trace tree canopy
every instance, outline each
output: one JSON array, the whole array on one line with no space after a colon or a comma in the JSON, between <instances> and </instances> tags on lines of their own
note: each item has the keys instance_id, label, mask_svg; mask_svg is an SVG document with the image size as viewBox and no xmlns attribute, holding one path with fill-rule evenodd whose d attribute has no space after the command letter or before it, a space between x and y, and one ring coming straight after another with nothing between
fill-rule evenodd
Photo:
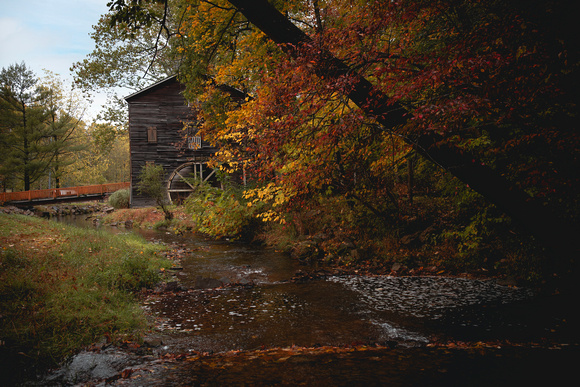
<instances>
[{"instance_id":1,"label":"tree canopy","mask_svg":"<svg viewBox=\"0 0 580 387\"><path fill-rule=\"evenodd\" d=\"M180 78L187 87L190 99L198 101L205 118L204 135L221 147L215 162L244 168L268 184L277 211L299 208L315 196L332 194L352 198L370 214L387 223L400 216L402 194L396 188L406 162L421 154L420 168L437 181L429 183L442 191L473 190L516 220L565 261L578 251L572 240L578 223L578 132L576 128L577 101L573 98L578 76L577 42L571 26L571 1L535 1L531 2L458 0L344 1L269 1L230 0L202 1L184 0L176 3L156 2L173 6L179 22L173 45L181 58ZM111 1L117 21L129 22L134 29L164 18L145 18L141 1ZM215 89L205 88L211 82L234 86L252 95L243 105L228 103ZM266 195L267 188L260 188L254 195Z\"/></svg>"}]
</instances>

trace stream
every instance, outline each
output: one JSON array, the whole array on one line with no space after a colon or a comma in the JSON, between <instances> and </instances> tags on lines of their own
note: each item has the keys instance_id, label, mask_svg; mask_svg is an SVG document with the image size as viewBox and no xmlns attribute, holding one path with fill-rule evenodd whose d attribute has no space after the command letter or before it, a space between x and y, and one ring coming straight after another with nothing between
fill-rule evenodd
<instances>
[{"instance_id":1,"label":"stream","mask_svg":"<svg viewBox=\"0 0 580 387\"><path fill-rule=\"evenodd\" d=\"M493 281L432 277L346 276L329 273L318 279L293 281L297 272L310 270L286 255L273 250L237 242L211 240L198 235L181 236L150 230L128 230L111 229L115 232L137 232L153 242L166 244L183 253L180 269L174 274L179 284L179 291L154 293L146 299L143 306L156 326L147 350L130 351L114 348L82 352L42 383L48 385L119 385L142 386L233 385L346 385L441 386L534 385L568 380L580 358L576 313L566 300L536 297L529 289L501 286ZM89 227L82 219L69 219L65 222ZM461 347L465 342L482 344Z\"/></svg>"}]
</instances>

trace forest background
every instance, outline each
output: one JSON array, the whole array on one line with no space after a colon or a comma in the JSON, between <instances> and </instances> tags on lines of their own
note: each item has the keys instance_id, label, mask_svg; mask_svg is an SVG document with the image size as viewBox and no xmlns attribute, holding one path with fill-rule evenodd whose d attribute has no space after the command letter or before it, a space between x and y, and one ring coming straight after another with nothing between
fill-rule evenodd
<instances>
[{"instance_id":1,"label":"forest background","mask_svg":"<svg viewBox=\"0 0 580 387\"><path fill-rule=\"evenodd\" d=\"M0 73L0 152L0 182L2 192L65 187L128 181L129 177L129 144L126 129L123 125L116 122L96 120L90 123L83 122L88 104L80 90L68 89L61 78L47 70L41 79L27 67L26 63L22 62L3 68Z\"/></svg>"},{"instance_id":2,"label":"forest background","mask_svg":"<svg viewBox=\"0 0 580 387\"><path fill-rule=\"evenodd\" d=\"M190 211L204 231L215 236L234 236L251 231L270 243L290 249L298 258L384 270L420 271L428 267L502 275L533 283L572 275L579 247L573 245L578 226L578 157L577 104L578 52L571 1L477 1L473 0L399 1L201 1L189 0L145 1L115 0L94 30L95 49L86 59L72 66L78 88L86 92L122 86L138 89L174 73L186 87L186 96L202 118L201 135L221 148L212 163L226 172L244 170L253 184L243 190L233 184L225 192L204 191L201 208L198 195L190 201ZM27 179L40 185L51 175L55 179L110 179L104 171L86 172L108 164L93 158L111 156L111 146L127 147L121 110L112 107L102 114L105 124L83 125L62 100L57 110L45 101L52 92L47 82L19 99L7 92L8 71L2 71L3 103L18 101L31 109L2 108L2 123L20 120L21 133L3 128L3 154L19 151L20 155L2 160L4 188L26 186ZM228 84L247 94L245 103L235 103L217 92L214 84ZM22 156L29 133L38 133L33 157ZM94 159L82 169L78 161ZM38 121L41 132L30 129ZM20 183L5 178L14 175Z\"/></svg>"}]
</instances>

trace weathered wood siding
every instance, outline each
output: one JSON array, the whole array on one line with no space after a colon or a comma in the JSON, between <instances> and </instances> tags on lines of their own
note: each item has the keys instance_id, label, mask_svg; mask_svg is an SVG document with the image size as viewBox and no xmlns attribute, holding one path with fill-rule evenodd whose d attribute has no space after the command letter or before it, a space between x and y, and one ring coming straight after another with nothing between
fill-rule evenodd
<instances>
[{"instance_id":1,"label":"weathered wood siding","mask_svg":"<svg viewBox=\"0 0 580 387\"><path fill-rule=\"evenodd\" d=\"M194 151L186 148L185 143L185 133L183 129L185 121L194 121L195 119L182 94L183 86L177 81L176 77L171 77L126 98L129 108L129 126L131 169L131 207L139 207L156 204L150 198L140 195L136 188L139 174L147 162L151 162L157 165L162 165L165 171L165 180L180 165L188 161L197 160L204 161L217 150L204 141L201 150ZM148 130L150 126L156 128L157 142L148 142Z\"/></svg>"}]
</instances>

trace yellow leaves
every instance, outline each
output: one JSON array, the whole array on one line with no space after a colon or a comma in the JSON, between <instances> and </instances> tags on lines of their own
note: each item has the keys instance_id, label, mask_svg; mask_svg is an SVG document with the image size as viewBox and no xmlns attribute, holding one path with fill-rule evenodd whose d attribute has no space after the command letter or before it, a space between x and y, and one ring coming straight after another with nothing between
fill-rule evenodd
<instances>
[{"instance_id":1,"label":"yellow leaves","mask_svg":"<svg viewBox=\"0 0 580 387\"><path fill-rule=\"evenodd\" d=\"M262 213L257 216L263 220L261 221L268 222L277 222L281 224L285 224L286 220L281 216L281 214L276 212L272 210L268 210L268 211Z\"/></svg>"},{"instance_id":2,"label":"yellow leaves","mask_svg":"<svg viewBox=\"0 0 580 387\"><path fill-rule=\"evenodd\" d=\"M232 170L236 170L240 163L236 159L235 154L230 150L225 148L221 148L215 155L212 161L212 167L217 167L227 172L232 172ZM230 165L227 169L224 164Z\"/></svg>"},{"instance_id":3,"label":"yellow leaves","mask_svg":"<svg viewBox=\"0 0 580 387\"><path fill-rule=\"evenodd\" d=\"M246 199L250 200L246 206L250 207L265 203L271 207L271 208L258 214L257 216L266 222L275 221L284 224L285 220L282 216L280 211L284 205L288 203L289 201L295 194L290 188L276 185L276 184L272 182L265 186L253 189L244 190L243 197Z\"/></svg>"},{"instance_id":4,"label":"yellow leaves","mask_svg":"<svg viewBox=\"0 0 580 387\"><path fill-rule=\"evenodd\" d=\"M244 137L242 133L238 132L231 132L227 133L224 133L221 137L221 139L228 140L232 140L236 142L241 144L242 141Z\"/></svg>"}]
</instances>

